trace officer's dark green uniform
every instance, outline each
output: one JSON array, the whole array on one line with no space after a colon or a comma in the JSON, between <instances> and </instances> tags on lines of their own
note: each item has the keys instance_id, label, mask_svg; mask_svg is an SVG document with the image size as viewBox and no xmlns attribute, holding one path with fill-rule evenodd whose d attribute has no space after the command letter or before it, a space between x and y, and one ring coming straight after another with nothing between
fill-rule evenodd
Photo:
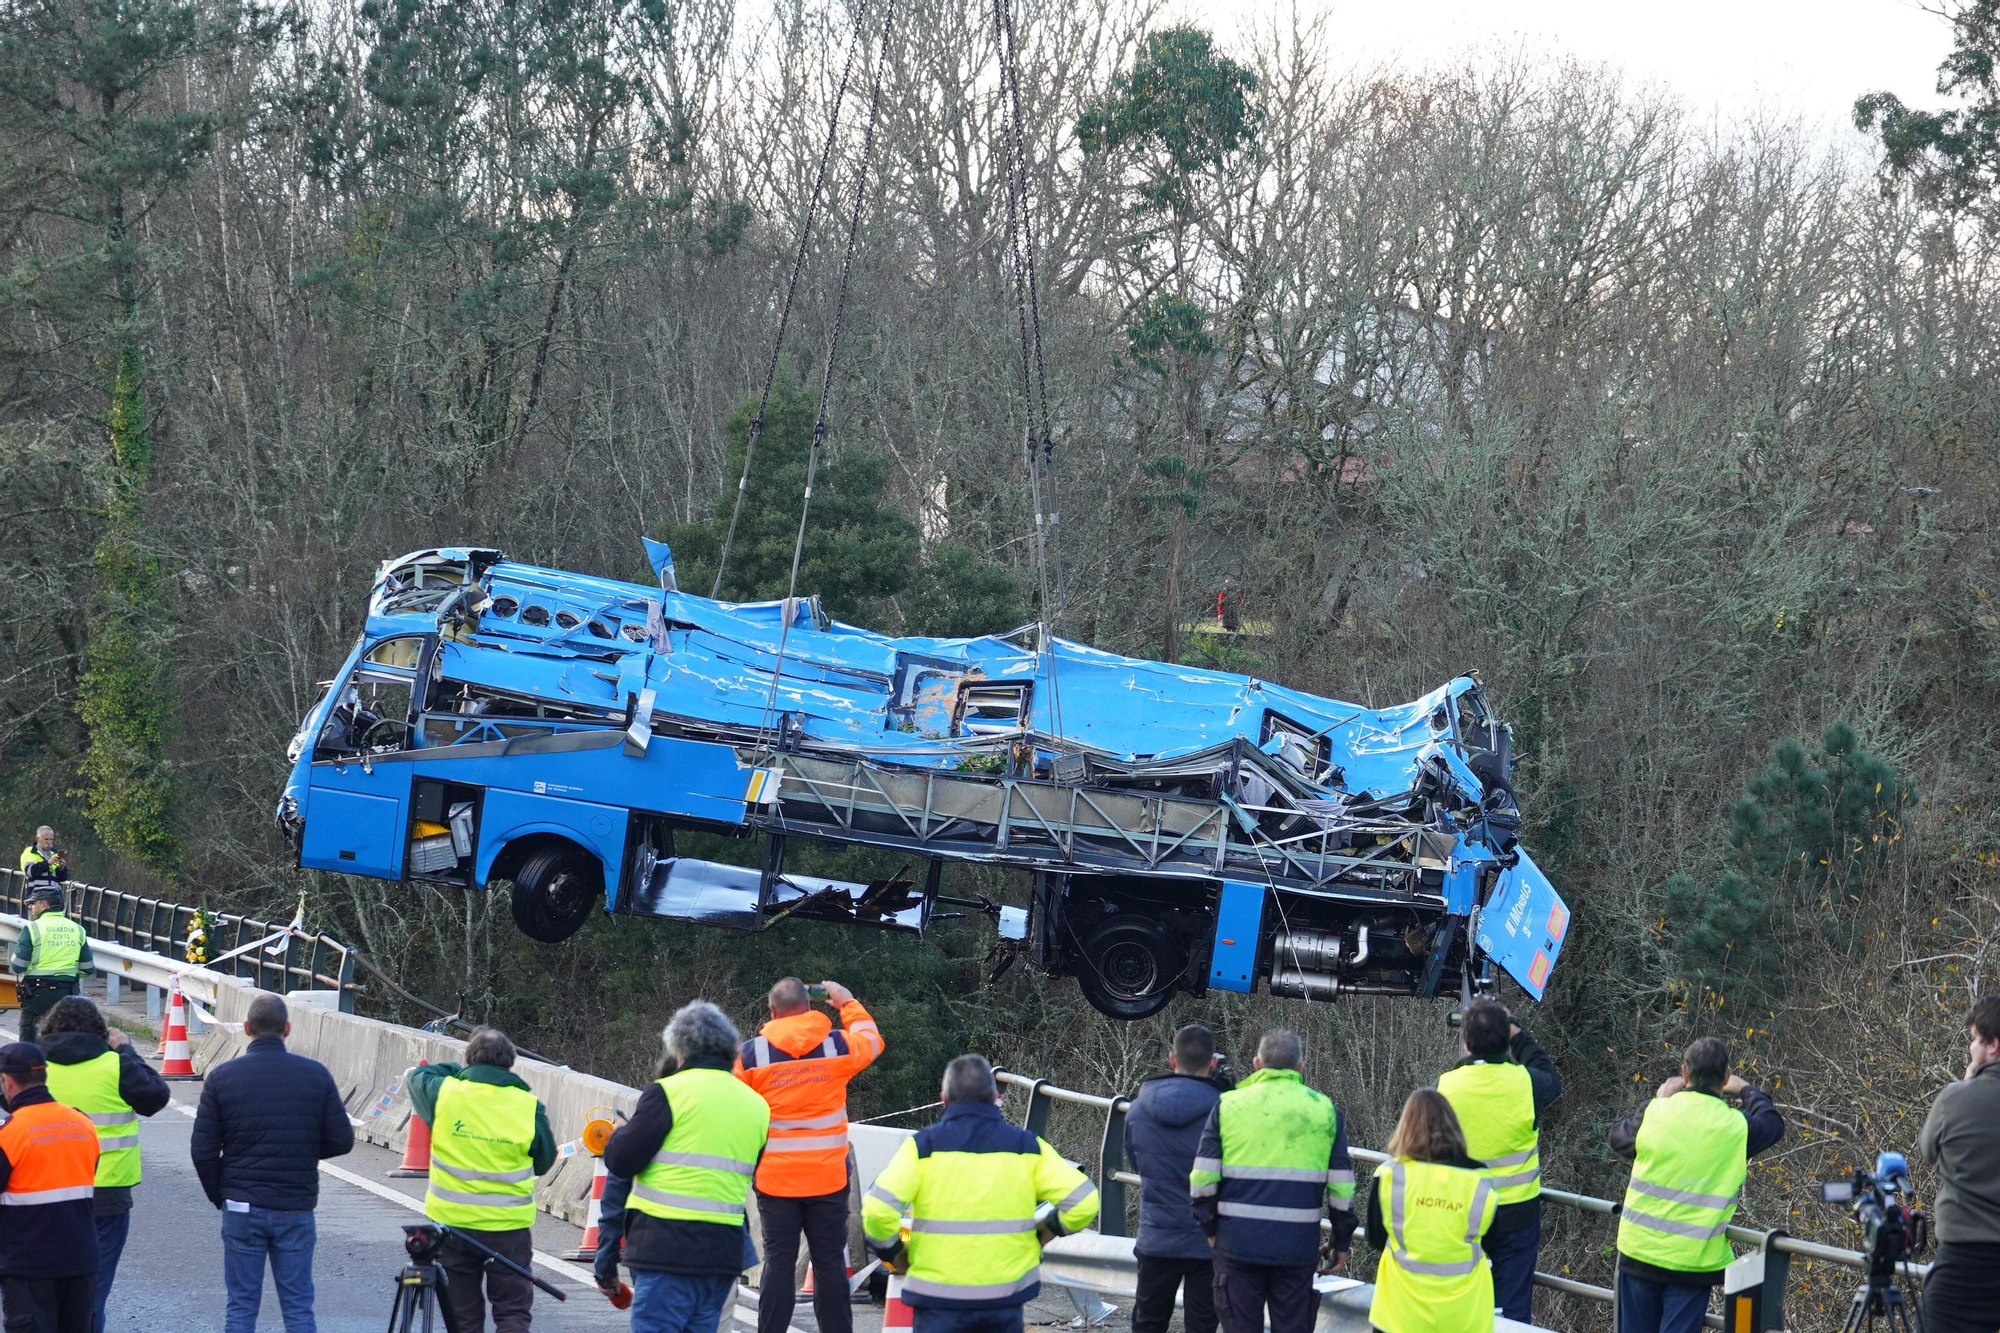
<instances>
[{"instance_id":1,"label":"officer's dark green uniform","mask_svg":"<svg viewBox=\"0 0 2000 1333\"><path fill-rule=\"evenodd\" d=\"M79 993L80 977L94 969L94 960L83 928L63 915L60 890L46 884L30 890L28 902L51 901L55 904L32 919L16 941L11 962L12 970L20 975L21 1041L35 1042L41 1018L62 998Z\"/></svg>"}]
</instances>

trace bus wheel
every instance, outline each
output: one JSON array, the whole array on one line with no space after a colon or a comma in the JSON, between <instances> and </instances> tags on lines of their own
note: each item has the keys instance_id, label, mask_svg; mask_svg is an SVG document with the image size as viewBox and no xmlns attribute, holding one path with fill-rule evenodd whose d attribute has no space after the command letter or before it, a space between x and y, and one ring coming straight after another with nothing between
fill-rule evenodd
<instances>
[{"instance_id":1,"label":"bus wheel","mask_svg":"<svg viewBox=\"0 0 2000 1333\"><path fill-rule=\"evenodd\" d=\"M1086 999L1103 1014L1126 1021L1145 1018L1165 1007L1174 993L1185 966L1183 951L1173 936L1161 923L1134 916L1122 915L1097 927L1084 942L1077 974Z\"/></svg>"},{"instance_id":2,"label":"bus wheel","mask_svg":"<svg viewBox=\"0 0 2000 1333\"><path fill-rule=\"evenodd\" d=\"M587 920L603 890L601 870L595 859L575 849L548 849L530 854L513 876L511 906L516 925L531 938L548 943L561 943L576 933Z\"/></svg>"}]
</instances>

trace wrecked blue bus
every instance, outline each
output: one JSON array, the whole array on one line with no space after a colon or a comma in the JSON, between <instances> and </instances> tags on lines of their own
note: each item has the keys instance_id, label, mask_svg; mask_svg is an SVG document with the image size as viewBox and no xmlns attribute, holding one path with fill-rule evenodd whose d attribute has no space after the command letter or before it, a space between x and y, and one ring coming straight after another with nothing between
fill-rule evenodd
<instances>
[{"instance_id":1,"label":"wrecked blue bus","mask_svg":"<svg viewBox=\"0 0 2000 1333\"><path fill-rule=\"evenodd\" d=\"M519 564L488 548L433 548L384 562L371 590L363 634L296 734L279 814L303 868L480 890L506 885L517 925L538 941L566 940L596 911L755 930L789 916L922 934L939 904L988 911L1007 955L1078 982L1093 1006L1119 1018L1145 1017L1179 994L1218 990L1324 1000L1343 994L1470 995L1494 989L1496 966L1539 999L1566 937L1568 908L1519 840L1507 731L1469 675L1397 707L1367 709L1233 673L1127 658L1026 630L967 639L891 638L829 619L813 598L735 605L677 591L666 565L657 588ZM894 851L905 869L872 883L832 881L785 868L792 838ZM972 862L1024 871L1024 906L946 896L943 867ZM699 831L753 839L740 865L676 854L676 836Z\"/></svg>"}]
</instances>

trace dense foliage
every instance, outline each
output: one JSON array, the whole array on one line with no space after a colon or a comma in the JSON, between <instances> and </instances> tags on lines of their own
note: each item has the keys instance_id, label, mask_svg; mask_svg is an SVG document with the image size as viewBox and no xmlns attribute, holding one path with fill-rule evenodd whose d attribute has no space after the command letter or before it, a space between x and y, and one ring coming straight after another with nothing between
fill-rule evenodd
<instances>
[{"instance_id":1,"label":"dense foliage","mask_svg":"<svg viewBox=\"0 0 2000 1333\"><path fill-rule=\"evenodd\" d=\"M1844 1239L1808 1182L1913 1137L1926 1099L1963 1061L1956 1017L1984 977L1996 907L2000 449L2000 240L1982 222L1992 183L1976 152L1941 190L1951 141L1894 140L1887 164L1762 123L1718 130L1600 70L1526 58L1437 73L1346 71L1333 30L1277 26L1227 52L1200 31L1157 25L1147 0L1029 4L1017 7L1060 507L1061 628L1112 649L1197 657L1360 702L1388 703L1475 668L1516 733L1526 838L1573 904L1575 929L1549 1001L1524 1013L1571 1078L1544 1157L1555 1185L1614 1189L1600 1133L1698 1031L1722 1031L1794 1119L1786 1150L1752 1174L1751 1220ZM10 526L0 559L0 814L14 834L56 823L87 876L287 917L296 897L419 992L515 1028L526 1044L614 1074L638 1074L672 1005L707 992L748 1022L774 973L832 971L883 1012L892 1062L856 1094L871 1113L920 1101L943 1054L970 1044L1078 1085L1125 1088L1156 1065L1170 1023L1205 1014L1240 1056L1274 1014L1296 1024L1363 1143L1454 1053L1434 1006L1397 1002L1319 1007L1214 998L1120 1027L1018 966L988 988L990 931L967 918L924 943L792 924L756 940L609 918L553 950L516 936L502 898L297 874L270 821L288 736L353 638L371 571L383 556L442 541L495 543L520 557L625 578L643 571L637 538L668 533L696 573L735 488L747 401L758 392L847 37L845 11L684 0L363 4L285 16L207 0L17 0L0 30L0 475ZM887 628L981 629L1030 610L1034 547L987 5L922 0L899 9L874 171L857 183L858 118L849 100L826 217L867 191L804 591ZM734 590L765 592L788 567L810 397L786 387L754 467ZM813 366L826 343L840 228L823 227L809 250L788 355ZM1550 1264L1602 1276L1604 1227L1551 1212ZM1196 633L1226 576L1238 580L1250 635ZM1007 876L965 873L955 891L1019 894Z\"/></svg>"}]
</instances>

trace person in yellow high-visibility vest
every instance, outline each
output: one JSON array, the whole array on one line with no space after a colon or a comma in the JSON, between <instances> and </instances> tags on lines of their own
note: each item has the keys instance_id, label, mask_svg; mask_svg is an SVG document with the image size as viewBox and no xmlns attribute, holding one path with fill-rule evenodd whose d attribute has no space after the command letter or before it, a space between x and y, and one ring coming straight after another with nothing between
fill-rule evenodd
<instances>
[{"instance_id":1,"label":"person in yellow high-visibility vest","mask_svg":"<svg viewBox=\"0 0 2000 1333\"><path fill-rule=\"evenodd\" d=\"M1730 1071L1728 1048L1719 1038L1699 1038L1687 1048L1680 1073L1661 1084L1652 1102L1610 1128L1608 1141L1614 1153L1635 1159L1618 1227L1618 1333L1701 1333L1711 1288L1720 1285L1733 1254L1727 1234L1747 1175L1747 1162L1782 1139L1785 1122L1768 1096Z\"/></svg>"},{"instance_id":2,"label":"person in yellow high-visibility vest","mask_svg":"<svg viewBox=\"0 0 2000 1333\"><path fill-rule=\"evenodd\" d=\"M480 1243L527 1269L533 1258L534 1178L547 1173L557 1162L558 1148L545 1109L524 1080L511 1071L518 1055L507 1035L489 1028L476 1031L467 1042L464 1066L447 1062L419 1066L410 1071L409 1088L414 1112L431 1125L431 1157L424 1212L430 1220L470 1233ZM490 1299L495 1333L528 1333L534 1290L529 1279L497 1265L455 1236L448 1236L437 1260L449 1279L449 1296L460 1333L480 1333Z\"/></svg>"},{"instance_id":3,"label":"person in yellow high-visibility vest","mask_svg":"<svg viewBox=\"0 0 2000 1333\"><path fill-rule=\"evenodd\" d=\"M610 1179L630 1181L622 1217L601 1231L595 1277L607 1294L616 1289L615 1261L606 1261L606 1246L618 1251L633 1274L632 1333L714 1333L741 1273L757 1262L748 1229L749 1194L769 1130L770 1110L764 1098L732 1074L741 1034L715 1004L698 999L677 1010L662 1033L663 1054L656 1079L643 1090L630 1119L612 1134L602 1158ZM765 1281L791 1281L792 1273L766 1270Z\"/></svg>"},{"instance_id":4,"label":"person in yellow high-visibility vest","mask_svg":"<svg viewBox=\"0 0 2000 1333\"><path fill-rule=\"evenodd\" d=\"M1421 1089L1409 1095L1386 1149L1390 1160L1377 1167L1366 1220L1368 1237L1381 1253L1368 1317L1380 1333L1490 1333L1495 1326L1493 1273L1480 1241L1494 1221L1499 1191L1481 1163L1467 1155L1465 1134L1449 1100L1433 1089Z\"/></svg>"},{"instance_id":5,"label":"person in yellow high-visibility vest","mask_svg":"<svg viewBox=\"0 0 2000 1333\"><path fill-rule=\"evenodd\" d=\"M1491 1266L1496 1300L1503 1316L1524 1323L1532 1323L1532 1292L1541 1232L1539 1126L1545 1108L1561 1094L1561 1080L1552 1060L1500 1002L1479 998L1464 1008L1459 1029L1464 1059L1438 1078L1437 1089L1450 1103L1463 1130L1469 1156L1484 1162L1497 1191L1498 1212L1481 1242Z\"/></svg>"},{"instance_id":6,"label":"person in yellow high-visibility vest","mask_svg":"<svg viewBox=\"0 0 2000 1333\"><path fill-rule=\"evenodd\" d=\"M1021 1333L1022 1307L1039 1293L1043 1235L1058 1236L1082 1229L1098 1216L1099 1189L1041 1138L1004 1120L997 1103L998 1091L991 1064L979 1055L955 1057L946 1067L941 1094L946 1109L938 1122L905 1141L863 1197L863 1231L870 1248L895 1271L906 1271L902 1297L912 1307L914 1333ZM908 1239L902 1235L903 1218L908 1217Z\"/></svg>"},{"instance_id":7,"label":"person in yellow high-visibility vest","mask_svg":"<svg viewBox=\"0 0 2000 1333\"><path fill-rule=\"evenodd\" d=\"M65 915L62 886L50 879L32 883L23 897L30 921L15 941L9 966L20 976L21 1040L35 1043L39 1020L61 999L79 993L81 977L95 970L94 959L84 929Z\"/></svg>"},{"instance_id":8,"label":"person in yellow high-visibility vest","mask_svg":"<svg viewBox=\"0 0 2000 1333\"><path fill-rule=\"evenodd\" d=\"M104 1333L106 1304L127 1239L135 1187L142 1179L138 1121L164 1109L171 1097L169 1086L140 1055L124 1032L109 1025L95 1003L80 995L60 1000L43 1020L40 1044L46 1053L47 1085L54 1099L88 1115L96 1127L100 1147L92 1202L99 1260L93 1319L93 1333Z\"/></svg>"}]
</instances>

